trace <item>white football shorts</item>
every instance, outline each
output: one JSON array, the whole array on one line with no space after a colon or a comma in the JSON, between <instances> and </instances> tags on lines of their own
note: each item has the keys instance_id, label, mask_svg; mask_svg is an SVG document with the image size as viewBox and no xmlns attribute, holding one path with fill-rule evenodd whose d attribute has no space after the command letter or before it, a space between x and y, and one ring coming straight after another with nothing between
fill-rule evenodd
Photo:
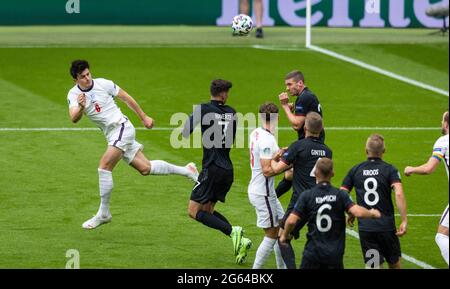
<instances>
[{"instance_id":1,"label":"white football shorts","mask_svg":"<svg viewBox=\"0 0 450 289\"><path fill-rule=\"evenodd\" d=\"M116 147L123 151L123 160L127 162L128 164L132 162L138 151L140 150L142 151L144 146L135 140L135 129L131 122L128 120L123 123L118 125L108 133L107 138L108 145Z\"/></svg>"},{"instance_id":2,"label":"white football shorts","mask_svg":"<svg viewBox=\"0 0 450 289\"><path fill-rule=\"evenodd\" d=\"M256 212L257 217L257 221L256 225L260 228L270 228L279 226L279 221L284 217L284 211L276 195L266 196L249 193L248 195L250 202L254 207Z\"/></svg>"}]
</instances>

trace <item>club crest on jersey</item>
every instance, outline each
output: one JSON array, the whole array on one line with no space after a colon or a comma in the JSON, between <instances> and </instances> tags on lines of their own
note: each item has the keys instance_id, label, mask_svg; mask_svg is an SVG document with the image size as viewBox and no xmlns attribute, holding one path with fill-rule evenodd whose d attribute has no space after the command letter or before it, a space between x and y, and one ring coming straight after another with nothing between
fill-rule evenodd
<instances>
[{"instance_id":1,"label":"club crest on jersey","mask_svg":"<svg viewBox=\"0 0 450 289\"><path fill-rule=\"evenodd\" d=\"M271 150L268 146L267 148L264 148L263 151L264 154L270 154Z\"/></svg>"},{"instance_id":2,"label":"club crest on jersey","mask_svg":"<svg viewBox=\"0 0 450 289\"><path fill-rule=\"evenodd\" d=\"M89 96L88 94L89 100L90 98L91 103L95 103L96 102L95 95L96 94L90 94Z\"/></svg>"}]
</instances>

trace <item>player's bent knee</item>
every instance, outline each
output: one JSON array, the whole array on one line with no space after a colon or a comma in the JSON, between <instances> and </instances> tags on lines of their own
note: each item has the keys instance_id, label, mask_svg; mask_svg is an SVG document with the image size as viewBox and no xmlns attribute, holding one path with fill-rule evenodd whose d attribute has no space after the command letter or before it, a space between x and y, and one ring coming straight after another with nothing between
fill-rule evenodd
<instances>
[{"instance_id":1,"label":"player's bent knee","mask_svg":"<svg viewBox=\"0 0 450 289\"><path fill-rule=\"evenodd\" d=\"M197 210L194 208L189 207L188 209L188 213L189 217L193 218L192 219L196 220L196 215L197 217L198 210Z\"/></svg>"},{"instance_id":2,"label":"player's bent knee","mask_svg":"<svg viewBox=\"0 0 450 289\"><path fill-rule=\"evenodd\" d=\"M146 176L150 175L151 170L150 166L145 166L141 168L140 167L139 171L141 175Z\"/></svg>"}]
</instances>

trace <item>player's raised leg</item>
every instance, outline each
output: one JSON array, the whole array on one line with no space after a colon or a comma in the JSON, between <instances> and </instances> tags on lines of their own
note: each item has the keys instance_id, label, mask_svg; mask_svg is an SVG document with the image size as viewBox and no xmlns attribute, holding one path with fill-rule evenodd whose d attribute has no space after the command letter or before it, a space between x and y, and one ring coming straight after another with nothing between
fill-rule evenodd
<instances>
[{"instance_id":1,"label":"player's raised leg","mask_svg":"<svg viewBox=\"0 0 450 289\"><path fill-rule=\"evenodd\" d=\"M123 152L119 149L113 146L108 146L107 150L102 157L100 161L98 170L99 176L99 188L101 201L99 209L96 215L90 219L83 223L82 227L86 229L94 229L99 226L106 223L110 222L112 218L109 207L110 203L111 194L113 187L113 183L112 172L117 163L119 162L123 155Z\"/></svg>"},{"instance_id":2,"label":"player's raised leg","mask_svg":"<svg viewBox=\"0 0 450 289\"><path fill-rule=\"evenodd\" d=\"M208 202L204 204L199 203L193 200L190 200L188 209L188 213L191 218L203 224L208 227L218 230L232 239L233 245L234 255L236 256L239 252L244 231L242 227L236 226L232 226L226 218L222 215L214 210L215 203L211 202Z\"/></svg>"},{"instance_id":3,"label":"player's raised leg","mask_svg":"<svg viewBox=\"0 0 450 289\"><path fill-rule=\"evenodd\" d=\"M137 170L143 175L150 175L148 174L157 175L169 175L173 174L185 176L189 178L194 181L197 181L198 175L198 171L194 163L190 163L185 166L177 166L162 160L157 160L149 161L145 156L142 151L139 150L136 154L133 160L130 165Z\"/></svg>"}]
</instances>

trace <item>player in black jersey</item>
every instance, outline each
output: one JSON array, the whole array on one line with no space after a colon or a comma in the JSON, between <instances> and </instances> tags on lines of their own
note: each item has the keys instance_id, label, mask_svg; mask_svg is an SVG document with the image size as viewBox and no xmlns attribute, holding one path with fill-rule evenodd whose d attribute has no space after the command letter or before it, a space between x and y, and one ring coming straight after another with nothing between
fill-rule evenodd
<instances>
[{"instance_id":1,"label":"player in black jersey","mask_svg":"<svg viewBox=\"0 0 450 289\"><path fill-rule=\"evenodd\" d=\"M243 237L244 231L241 226L232 226L226 218L214 209L215 205L217 201L225 202L226 195L230 189L234 179L233 170L233 166L229 154L235 138L237 125L236 112L233 108L225 104L228 98L229 89L233 86L231 82L224 80L218 79L212 81L210 89L211 97L211 101L197 106L187 122L183 130L182 135L187 138L193 131L196 125L201 124L203 153L202 170L198 178L198 182L194 187L191 194L188 211L190 217L200 222L209 227L219 230L232 239L236 261L239 264L244 262L251 245L250 239Z\"/></svg>"},{"instance_id":2,"label":"player in black jersey","mask_svg":"<svg viewBox=\"0 0 450 289\"><path fill-rule=\"evenodd\" d=\"M347 193L332 186L330 182L334 174L332 160L328 158L322 158L316 162L315 174L317 181L317 185L310 189L302 192L292 212L289 216L285 224L285 229L283 233L280 237L280 243L285 243L288 239L289 233L294 229L299 220L308 220L308 226L307 241L303 252L303 256L300 269L343 269L343 259L345 248L345 232L346 224L345 211L359 218L380 218L380 212L375 209L368 210L353 203L350 197Z\"/></svg>"},{"instance_id":3,"label":"player in black jersey","mask_svg":"<svg viewBox=\"0 0 450 289\"><path fill-rule=\"evenodd\" d=\"M287 92L284 92L279 95L279 99L289 121L293 128L298 134L298 140L305 139L305 133L304 128L306 115L310 112L318 112L322 117L322 109L318 99L315 95L309 88L305 86L305 81L303 73L299 71L293 71L286 75L285 80L286 89L291 96L295 96L297 97L294 104L289 104L289 96ZM282 181L278 185L276 189L277 196L278 198L288 191L289 191L292 186L292 171L287 171ZM319 137L323 143L325 139L325 133L323 127Z\"/></svg>"},{"instance_id":4,"label":"player in black jersey","mask_svg":"<svg viewBox=\"0 0 450 289\"><path fill-rule=\"evenodd\" d=\"M274 173L278 173L288 169L293 166L294 177L293 182L294 190L292 196L281 225L282 229L284 226L284 222L292 210L302 192L315 186L316 180L314 173L315 166L318 160L323 157L332 158L332 151L320 140L319 136L322 130L322 118L317 112L311 112L306 115L305 128L304 126L306 138L294 142L283 155L279 162L272 160L272 166ZM286 265L290 269L296 268L295 263L295 255L290 243L279 245ZM296 240L299 235L299 231L307 221L303 219L292 231L292 235Z\"/></svg>"},{"instance_id":5,"label":"player in black jersey","mask_svg":"<svg viewBox=\"0 0 450 289\"><path fill-rule=\"evenodd\" d=\"M406 204L399 172L394 166L383 161L382 157L385 151L385 146L383 137L377 134L373 134L367 139L366 148L367 160L353 167L346 176L340 188L349 192L354 188L356 192L357 204L369 209L372 208L378 209L382 214L381 219L373 220L359 219L358 224L360 240L363 255L365 262L367 268L377 268L386 260L390 269L397 269L401 267L400 261L401 253L399 238L407 233L407 223ZM398 230L396 230L394 208L391 196L392 188L395 192L396 203L402 220ZM351 217L350 223L354 222Z\"/></svg>"}]
</instances>

